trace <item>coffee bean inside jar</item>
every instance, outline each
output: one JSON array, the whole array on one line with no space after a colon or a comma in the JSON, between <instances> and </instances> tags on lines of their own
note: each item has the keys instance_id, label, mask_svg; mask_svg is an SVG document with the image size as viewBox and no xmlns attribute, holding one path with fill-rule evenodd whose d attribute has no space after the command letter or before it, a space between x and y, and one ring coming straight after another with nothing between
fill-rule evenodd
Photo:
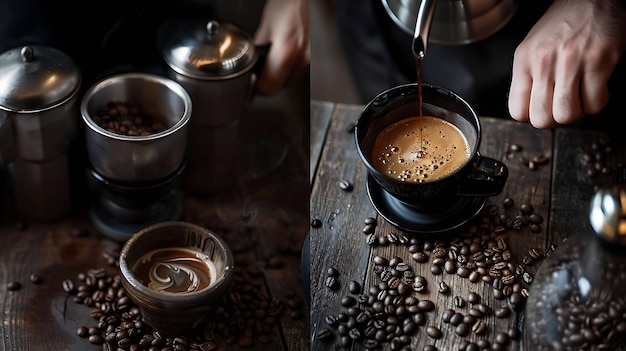
<instances>
[{"instance_id":1,"label":"coffee bean inside jar","mask_svg":"<svg viewBox=\"0 0 626 351\"><path fill-rule=\"evenodd\" d=\"M159 119L146 113L133 103L126 101L116 101L107 104L99 110L96 115L92 117L93 121L102 128L112 133L130 136L146 136L158 133L164 131L166 127Z\"/></svg>"}]
</instances>

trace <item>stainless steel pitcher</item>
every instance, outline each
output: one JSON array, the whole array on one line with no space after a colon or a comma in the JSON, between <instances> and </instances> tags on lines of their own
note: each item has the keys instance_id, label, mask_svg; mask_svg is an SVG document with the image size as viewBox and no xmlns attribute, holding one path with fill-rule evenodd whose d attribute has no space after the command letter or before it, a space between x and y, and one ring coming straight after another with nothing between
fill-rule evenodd
<instances>
[{"instance_id":1,"label":"stainless steel pitcher","mask_svg":"<svg viewBox=\"0 0 626 351\"><path fill-rule=\"evenodd\" d=\"M415 36L420 36L423 54L428 42L440 44L459 45L472 43L486 38L500 30L514 15L518 6L517 0L381 0L388 14L396 24L406 32Z\"/></svg>"},{"instance_id":2,"label":"stainless steel pitcher","mask_svg":"<svg viewBox=\"0 0 626 351\"><path fill-rule=\"evenodd\" d=\"M71 211L71 196L69 148L78 137L78 99L81 81L81 73L78 67L68 56L56 49L40 45L29 45L8 50L0 55L0 165L8 165L18 211L24 216L43 221L59 219Z\"/></svg>"}]
</instances>

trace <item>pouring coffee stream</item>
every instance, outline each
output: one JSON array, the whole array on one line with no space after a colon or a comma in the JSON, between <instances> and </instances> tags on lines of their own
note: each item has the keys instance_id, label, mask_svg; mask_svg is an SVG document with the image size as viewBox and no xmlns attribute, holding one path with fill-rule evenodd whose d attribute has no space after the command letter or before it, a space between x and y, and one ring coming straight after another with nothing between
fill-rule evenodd
<instances>
[{"instance_id":1,"label":"pouring coffee stream","mask_svg":"<svg viewBox=\"0 0 626 351\"><path fill-rule=\"evenodd\" d=\"M421 72L422 60L424 58L428 39L428 34L436 6L437 0L424 0L426 1L421 1L417 15L415 29L412 44L412 50L416 60L417 83L418 91L418 104L420 123L420 146L417 155L420 159L424 154L423 131L422 133L423 123L422 92Z\"/></svg>"}]
</instances>

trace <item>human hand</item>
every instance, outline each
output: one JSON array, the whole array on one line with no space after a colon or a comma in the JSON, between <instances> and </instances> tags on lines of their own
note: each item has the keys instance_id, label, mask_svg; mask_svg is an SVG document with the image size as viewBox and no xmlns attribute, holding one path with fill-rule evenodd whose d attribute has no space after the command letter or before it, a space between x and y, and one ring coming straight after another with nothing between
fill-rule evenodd
<instances>
[{"instance_id":1,"label":"human hand","mask_svg":"<svg viewBox=\"0 0 626 351\"><path fill-rule=\"evenodd\" d=\"M310 65L309 13L309 0L268 0L264 8L259 27L255 34L254 44L272 43L257 83L257 92L263 95L270 96L275 94L286 84L293 79L302 78L308 72Z\"/></svg>"},{"instance_id":2,"label":"human hand","mask_svg":"<svg viewBox=\"0 0 626 351\"><path fill-rule=\"evenodd\" d=\"M535 128L549 128L557 124L569 124L577 121L585 114L597 114L604 108L609 99L607 83L626 46L626 11L621 7L620 1L556 0L535 25L515 51L508 105L511 117L519 121L529 121Z\"/></svg>"}]
</instances>

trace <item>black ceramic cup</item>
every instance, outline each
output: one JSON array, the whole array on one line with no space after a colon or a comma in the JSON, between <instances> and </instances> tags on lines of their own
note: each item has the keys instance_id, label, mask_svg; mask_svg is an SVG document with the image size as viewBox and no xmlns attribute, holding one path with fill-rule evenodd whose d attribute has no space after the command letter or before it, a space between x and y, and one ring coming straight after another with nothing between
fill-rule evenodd
<instances>
[{"instance_id":1,"label":"black ceramic cup","mask_svg":"<svg viewBox=\"0 0 626 351\"><path fill-rule=\"evenodd\" d=\"M421 206L425 203L443 202L463 196L486 197L499 194L505 185L508 174L508 168L500 161L480 155L479 150L481 139L481 123L472 107L455 93L444 88L427 85L422 85L422 103L423 115L444 119L459 128L467 140L470 148L470 157L462 166L444 177L422 182L406 182L379 171L372 163L372 150L376 139L380 132L390 125L400 120L419 115L419 104L418 85L413 83L391 88L381 93L365 106L360 115L355 128L355 140L359 157L366 166L370 175L381 188L401 202L410 206Z\"/></svg>"}]
</instances>

